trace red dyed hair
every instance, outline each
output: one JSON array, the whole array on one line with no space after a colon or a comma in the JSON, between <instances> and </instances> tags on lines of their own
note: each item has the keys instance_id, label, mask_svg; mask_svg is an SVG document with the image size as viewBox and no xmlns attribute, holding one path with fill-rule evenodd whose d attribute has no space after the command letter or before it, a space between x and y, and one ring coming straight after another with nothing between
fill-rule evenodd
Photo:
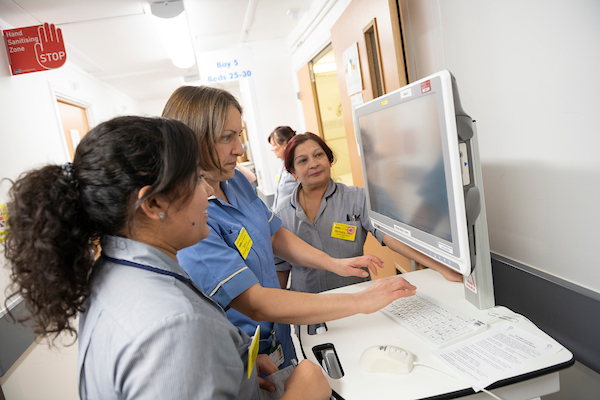
<instances>
[{"instance_id":1,"label":"red dyed hair","mask_svg":"<svg viewBox=\"0 0 600 400\"><path fill-rule=\"evenodd\" d=\"M316 141L326 154L330 163L333 164L335 157L332 150L325 142L320 136L307 132L303 134L298 134L291 138L286 147L284 153L284 165L287 171L291 173L294 172L294 160L296 147L301 144L309 140Z\"/></svg>"}]
</instances>

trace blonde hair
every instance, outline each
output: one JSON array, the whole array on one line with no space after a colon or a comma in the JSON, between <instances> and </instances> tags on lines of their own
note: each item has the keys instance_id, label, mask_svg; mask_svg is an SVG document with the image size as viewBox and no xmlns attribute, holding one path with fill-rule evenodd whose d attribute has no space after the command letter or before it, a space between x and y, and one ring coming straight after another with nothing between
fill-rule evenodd
<instances>
[{"instance_id":1,"label":"blonde hair","mask_svg":"<svg viewBox=\"0 0 600 400\"><path fill-rule=\"evenodd\" d=\"M205 170L217 169L223 171L216 148L216 144L223 133L229 109L233 105L242 115L242 107L233 95L222 89L205 86L181 86L169 98L162 113L163 117L175 119L183 122L191 128L195 133L201 150L203 163L200 167Z\"/></svg>"}]
</instances>

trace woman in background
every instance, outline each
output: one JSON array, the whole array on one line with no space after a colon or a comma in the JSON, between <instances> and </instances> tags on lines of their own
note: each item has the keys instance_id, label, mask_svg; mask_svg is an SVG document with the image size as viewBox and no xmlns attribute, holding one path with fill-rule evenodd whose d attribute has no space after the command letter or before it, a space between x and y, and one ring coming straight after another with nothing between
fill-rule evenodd
<instances>
[{"instance_id":1,"label":"woman in background","mask_svg":"<svg viewBox=\"0 0 600 400\"><path fill-rule=\"evenodd\" d=\"M271 149L278 159L282 160L282 166L279 173L276 177L276 185L273 204L271 208L275 210L277 206L290 196L292 192L298 184L294 178L285 168L283 164L283 155L286 147L289 141L296 133L288 126L279 126L268 136L268 141L271 145Z\"/></svg>"},{"instance_id":2,"label":"woman in background","mask_svg":"<svg viewBox=\"0 0 600 400\"><path fill-rule=\"evenodd\" d=\"M368 231L382 244L402 255L438 271L449 281L462 281L462 275L457 273L397 240L374 228L369 217L364 188L335 183L331 178L331 166L334 161L333 152L320 137L311 133L297 135L289 141L285 151L285 168L301 182L285 203L280 205L275 211L282 220L282 226L295 234L309 244L336 258L361 256ZM290 270L292 271L291 290L316 293L368 280L370 277L341 276L322 270L307 268L297 263L291 263L276 261L280 282L286 281Z\"/></svg>"},{"instance_id":3,"label":"woman in background","mask_svg":"<svg viewBox=\"0 0 600 400\"><path fill-rule=\"evenodd\" d=\"M360 293L317 295L281 290L274 264L274 254L284 259L313 268L324 269L340 275L369 276L361 267L368 267L374 271L383 264L378 258L369 255L348 259L335 259L310 246L290 232L280 227L281 221L257 196L250 184L235 168L237 157L244 153L239 137L242 131L241 106L228 91L212 87L182 86L169 97L162 116L182 120L195 132L200 146L206 154L205 175L215 194L209 201L209 236L201 242L179 252L178 259L193 281L225 309L229 320L251 336L260 324L261 342L260 352L271 356L280 367L284 367L296 357L290 334L289 324L315 324L360 313L371 313L383 308L397 298L413 295L416 288L401 278L383 279Z\"/></svg>"},{"instance_id":4,"label":"woman in background","mask_svg":"<svg viewBox=\"0 0 600 400\"><path fill-rule=\"evenodd\" d=\"M222 309L193 284L176 260L177 251L204 239L209 233L207 222L208 196L214 193L197 166L202 162L194 133L180 121L134 117L120 117L99 125L88 133L77 148L73 163L46 166L22 175L11 188L10 227L4 253L12 268L13 293L6 301L18 295L23 297L37 333L55 338L63 332L79 337L78 377L80 398L85 399L133 399L146 398L169 399L259 399L258 378L249 356L249 336L228 322ZM288 379L286 395L282 397L304 395L311 389L319 399L329 399L330 389L318 366L303 361ZM273 373L278 369L268 357L260 356L256 362L259 372ZM79 334L72 324L78 313L80 318ZM103 255L94 260L98 241ZM275 389L270 383L262 381L263 388Z\"/></svg>"}]
</instances>

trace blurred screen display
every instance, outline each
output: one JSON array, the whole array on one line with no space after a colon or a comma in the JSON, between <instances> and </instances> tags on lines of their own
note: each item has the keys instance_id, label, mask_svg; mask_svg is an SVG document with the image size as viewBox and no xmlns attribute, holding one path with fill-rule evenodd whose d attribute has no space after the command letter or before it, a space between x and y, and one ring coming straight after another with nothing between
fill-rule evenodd
<instances>
[{"instance_id":1,"label":"blurred screen display","mask_svg":"<svg viewBox=\"0 0 600 400\"><path fill-rule=\"evenodd\" d=\"M366 183L373 211L450 242L452 242L448 199L443 158L439 119L435 95L431 93L375 112L359 118L359 122L366 174Z\"/></svg>"}]
</instances>

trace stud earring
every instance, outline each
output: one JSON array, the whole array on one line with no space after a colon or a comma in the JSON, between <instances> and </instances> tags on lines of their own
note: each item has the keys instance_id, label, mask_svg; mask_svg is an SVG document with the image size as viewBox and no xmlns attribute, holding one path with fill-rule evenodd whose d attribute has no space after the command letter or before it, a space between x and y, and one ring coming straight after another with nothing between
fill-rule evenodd
<instances>
[{"instance_id":1,"label":"stud earring","mask_svg":"<svg viewBox=\"0 0 600 400\"><path fill-rule=\"evenodd\" d=\"M157 214L159 217L162 222L165 218L165 216L164 212L158 212Z\"/></svg>"}]
</instances>

